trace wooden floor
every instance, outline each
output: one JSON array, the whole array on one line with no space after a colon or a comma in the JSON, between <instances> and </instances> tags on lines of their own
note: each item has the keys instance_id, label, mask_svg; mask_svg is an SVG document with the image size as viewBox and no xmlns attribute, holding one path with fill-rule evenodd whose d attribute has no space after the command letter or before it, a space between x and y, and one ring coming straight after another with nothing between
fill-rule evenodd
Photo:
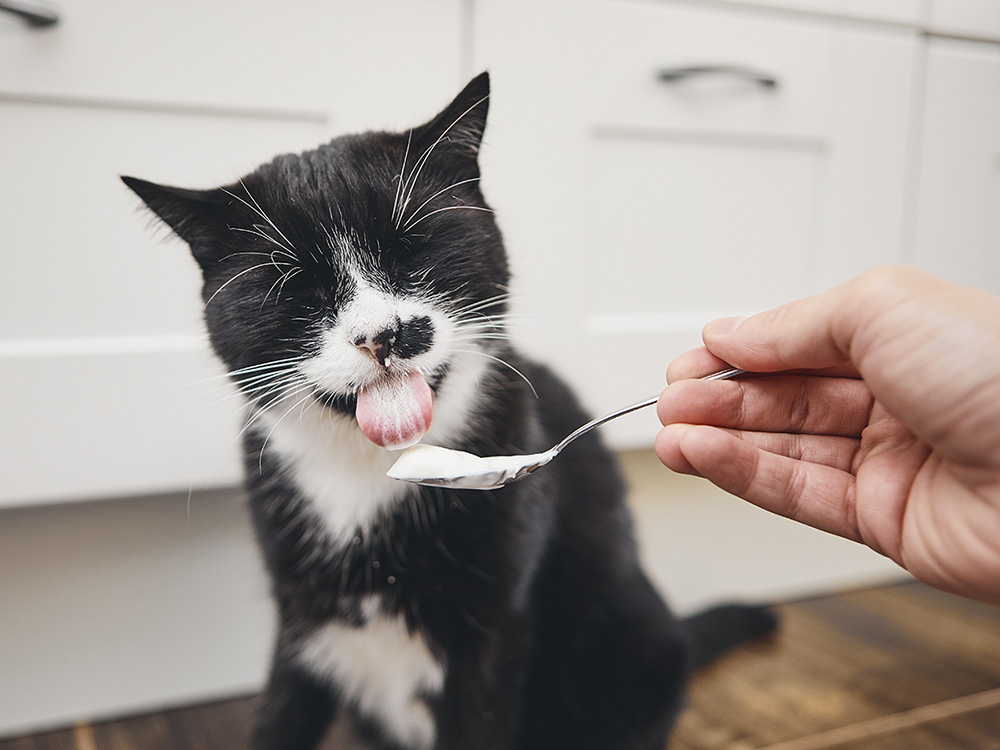
<instances>
[{"instance_id":1,"label":"wooden floor","mask_svg":"<svg viewBox=\"0 0 1000 750\"><path fill-rule=\"evenodd\" d=\"M774 640L745 647L698 675L691 689L690 704L668 748L675 750L1000 750L1000 609L969 602L911 583L846 593L782 605L783 630ZM250 697L114 721L88 724L29 737L0 740L0 750L242 750L247 747L255 701ZM352 746L342 738L330 738L325 748Z\"/></svg>"},{"instance_id":2,"label":"wooden floor","mask_svg":"<svg viewBox=\"0 0 1000 750\"><path fill-rule=\"evenodd\" d=\"M684 714L669 750L926 750L992 750L1000 748L1000 609L971 602L913 583L808 600L782 606L783 630L773 642L745 647L697 676L691 690L690 709Z\"/></svg>"}]
</instances>

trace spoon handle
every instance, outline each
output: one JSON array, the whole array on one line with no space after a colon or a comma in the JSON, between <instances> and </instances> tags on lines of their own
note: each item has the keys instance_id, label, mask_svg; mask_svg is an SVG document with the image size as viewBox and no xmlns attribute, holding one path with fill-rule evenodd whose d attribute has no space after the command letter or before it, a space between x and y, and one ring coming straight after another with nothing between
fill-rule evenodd
<instances>
[{"instance_id":1,"label":"spoon handle","mask_svg":"<svg viewBox=\"0 0 1000 750\"><path fill-rule=\"evenodd\" d=\"M624 415L655 404L658 400L659 393L642 401L631 405L607 415L595 419L583 425L571 433L555 446L551 450L553 457L578 437L607 422ZM730 367L705 376L699 379L711 381L731 379L745 373L742 369Z\"/></svg>"}]
</instances>

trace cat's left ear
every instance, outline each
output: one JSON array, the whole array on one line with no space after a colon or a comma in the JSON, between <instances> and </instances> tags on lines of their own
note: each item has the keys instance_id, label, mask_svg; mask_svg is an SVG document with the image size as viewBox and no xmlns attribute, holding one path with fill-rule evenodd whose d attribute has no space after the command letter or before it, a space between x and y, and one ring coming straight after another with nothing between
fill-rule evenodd
<instances>
[{"instance_id":1,"label":"cat's left ear","mask_svg":"<svg viewBox=\"0 0 1000 750\"><path fill-rule=\"evenodd\" d=\"M170 227L180 237L189 244L196 260L203 266L214 258L214 251L220 244L222 230L227 227L225 215L230 198L223 190L190 190L162 185L123 175L122 181L144 201L146 205Z\"/></svg>"},{"instance_id":2,"label":"cat's left ear","mask_svg":"<svg viewBox=\"0 0 1000 750\"><path fill-rule=\"evenodd\" d=\"M429 122L413 130L412 139L418 155L432 149L435 155L442 153L469 161L475 166L486 125L490 90L489 72L483 72L468 83L452 102Z\"/></svg>"}]
</instances>

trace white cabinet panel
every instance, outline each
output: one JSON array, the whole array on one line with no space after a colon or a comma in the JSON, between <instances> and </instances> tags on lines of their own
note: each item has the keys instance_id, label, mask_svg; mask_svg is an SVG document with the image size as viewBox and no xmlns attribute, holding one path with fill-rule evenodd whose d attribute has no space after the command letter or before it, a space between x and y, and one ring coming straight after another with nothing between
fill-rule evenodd
<instances>
[{"instance_id":1,"label":"white cabinet panel","mask_svg":"<svg viewBox=\"0 0 1000 750\"><path fill-rule=\"evenodd\" d=\"M0 341L25 339L185 334L201 333L200 274L186 247L176 241L164 242L167 230L150 231L154 221L139 210L140 203L118 178L124 173L188 187L206 187L228 183L278 153L315 146L327 138L328 130L323 122L169 114L122 110L8 103L0 105L0 132L18 135L0 140L0 161L5 167L0 183L0 211L6 242L18 251L5 253L5 272L0 277Z\"/></svg>"},{"instance_id":2,"label":"white cabinet panel","mask_svg":"<svg viewBox=\"0 0 1000 750\"><path fill-rule=\"evenodd\" d=\"M0 91L38 96L64 96L178 102L215 106L296 107L322 111L317 105L316 88L336 78L333 52L343 35L335 24L337 4L298 0L279 4L249 3L227 0L204 3L188 0L168 4L134 3L123 0L61 1L59 25L41 30L29 30L11 16L0 19L4 42L0 47Z\"/></svg>"},{"instance_id":3,"label":"white cabinet panel","mask_svg":"<svg viewBox=\"0 0 1000 750\"><path fill-rule=\"evenodd\" d=\"M0 461L0 506L225 485L238 482L238 407L222 385L193 387L220 370L209 356L201 319L200 274L186 246L153 225L117 176L124 172L194 187L226 183L278 152L315 146L327 137L325 123L8 103L0 105L0 131L19 135L0 141L0 161L10 169L0 181L0 212L9 248L0 282L0 376L3 380L3 451Z\"/></svg>"},{"instance_id":4,"label":"white cabinet panel","mask_svg":"<svg viewBox=\"0 0 1000 750\"><path fill-rule=\"evenodd\" d=\"M923 137L920 153L919 186L915 220L916 226L914 260L918 265L962 283L978 286L1000 294L1000 50L980 44L933 39L928 55Z\"/></svg>"},{"instance_id":5,"label":"white cabinet panel","mask_svg":"<svg viewBox=\"0 0 1000 750\"><path fill-rule=\"evenodd\" d=\"M0 212L8 246L0 287L0 376L3 380L3 453L0 457L0 505L225 485L239 481L236 439L239 423L234 400L211 406L227 392L218 386L198 390L191 385L219 372L209 356L201 322L200 275L188 249L143 218L137 201L117 177L129 173L196 187L228 182L279 151L315 146L327 136L323 122L202 116L10 103L0 105L0 131L19 135L0 140L0 160L7 168L0 182Z\"/></svg>"},{"instance_id":6,"label":"white cabinet panel","mask_svg":"<svg viewBox=\"0 0 1000 750\"><path fill-rule=\"evenodd\" d=\"M780 19L748 13L656 4L620 4L597 5L590 20L600 53L589 57L587 71L592 123L599 126L637 129L674 130L702 133L766 134L770 137L820 138L828 129L836 37L822 25ZM702 66L724 66L720 73L703 73L672 81L660 81L659 72L664 69L682 70ZM771 75L778 85L765 87L745 77L744 72Z\"/></svg>"},{"instance_id":7,"label":"white cabinet panel","mask_svg":"<svg viewBox=\"0 0 1000 750\"><path fill-rule=\"evenodd\" d=\"M123 0L61 0L61 23L49 29L31 30L13 16L0 16L0 92L10 95L138 102L213 109L233 108L251 111L289 110L324 113L339 107L350 113L369 98L369 115L399 112L399 102L387 93L406 97L407 107L421 101L406 92L422 93L444 74L448 86L455 85L459 60L460 0L375 0L371 2L292 0L279 3L183 0L166 3L146 3Z\"/></svg>"},{"instance_id":8,"label":"white cabinet panel","mask_svg":"<svg viewBox=\"0 0 1000 750\"><path fill-rule=\"evenodd\" d=\"M0 458L0 506L24 505L68 499L90 499L235 485L241 480L238 435L241 422L239 403L219 375L221 370L204 345L179 339L150 339L140 342L109 341L99 350L92 341L85 342L85 351L70 352L64 348L52 352L0 346L0 375L3 381L3 452Z\"/></svg>"},{"instance_id":9,"label":"white cabinet panel","mask_svg":"<svg viewBox=\"0 0 1000 750\"><path fill-rule=\"evenodd\" d=\"M913 103L918 84L921 49L915 34L857 30L843 35L840 50L832 129L829 181L825 196L827 212L819 231L819 247L813 291L843 282L874 266L901 260L904 239L905 203L914 135L920 128L913 120Z\"/></svg>"},{"instance_id":10,"label":"white cabinet panel","mask_svg":"<svg viewBox=\"0 0 1000 750\"><path fill-rule=\"evenodd\" d=\"M819 206L817 187L822 184L827 156L819 149L801 149L663 139L597 138L593 144L593 190L588 197L592 236L592 263L601 270L590 279L591 312L599 326L610 327L616 313L644 314L651 319L661 314L734 309L749 310L780 303L788 291L810 288Z\"/></svg>"}]
</instances>

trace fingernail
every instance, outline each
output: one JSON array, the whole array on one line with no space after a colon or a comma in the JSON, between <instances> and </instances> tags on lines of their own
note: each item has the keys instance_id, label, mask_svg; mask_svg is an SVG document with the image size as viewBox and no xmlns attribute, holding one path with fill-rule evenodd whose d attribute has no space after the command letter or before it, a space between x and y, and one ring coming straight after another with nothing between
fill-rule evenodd
<instances>
[{"instance_id":1,"label":"fingernail","mask_svg":"<svg viewBox=\"0 0 1000 750\"><path fill-rule=\"evenodd\" d=\"M715 320L708 323L705 327L705 333L710 335L717 336L729 334L735 331L747 318L745 317L728 317Z\"/></svg>"}]
</instances>

